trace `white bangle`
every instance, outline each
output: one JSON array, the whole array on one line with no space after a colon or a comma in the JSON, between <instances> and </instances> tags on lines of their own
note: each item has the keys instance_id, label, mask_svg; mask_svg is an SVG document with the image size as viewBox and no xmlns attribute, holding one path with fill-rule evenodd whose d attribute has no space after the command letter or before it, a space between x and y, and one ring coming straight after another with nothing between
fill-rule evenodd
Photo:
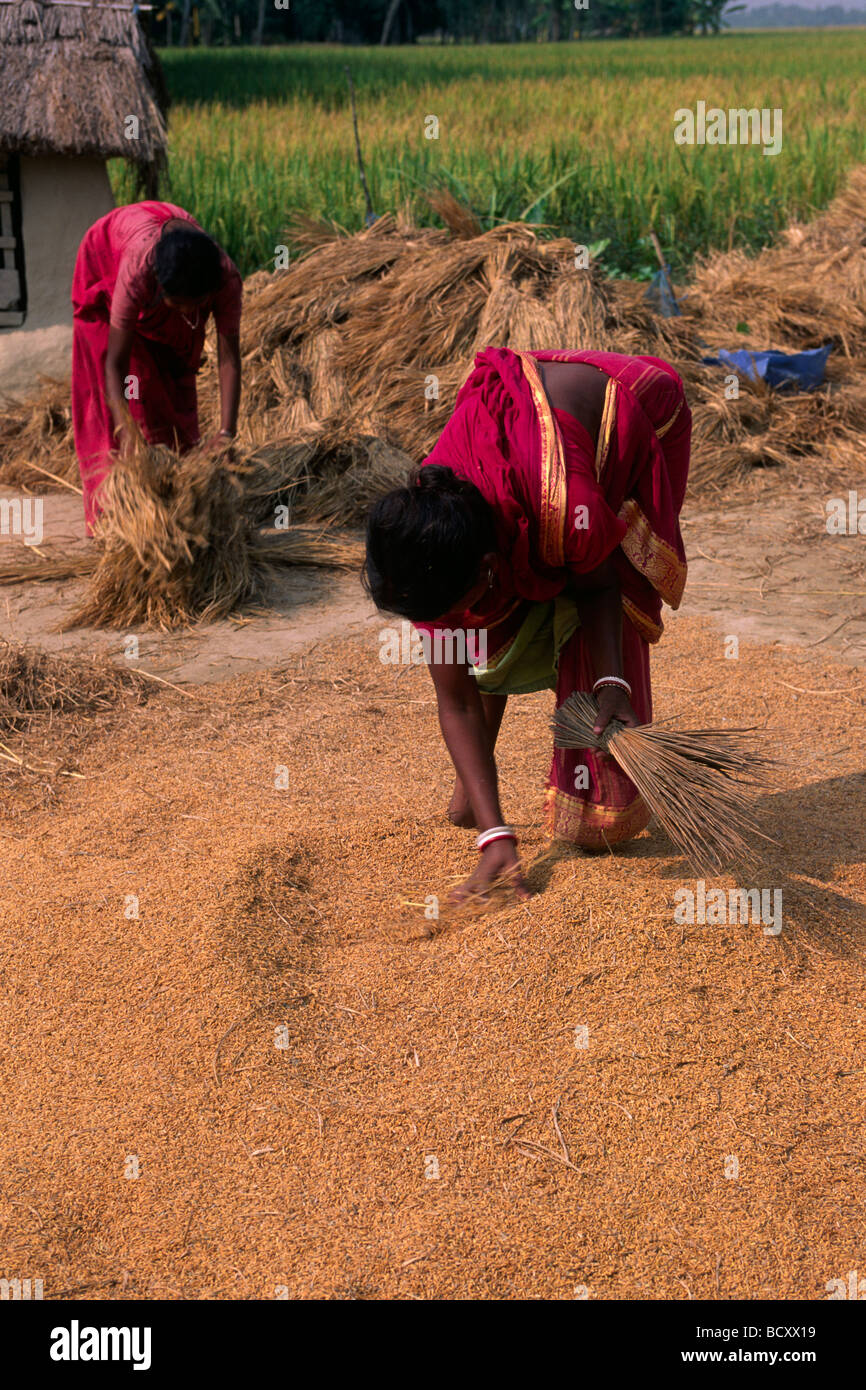
<instances>
[{"instance_id":1,"label":"white bangle","mask_svg":"<svg viewBox=\"0 0 866 1390\"><path fill-rule=\"evenodd\" d=\"M615 686L624 690L630 699L632 695L632 688L628 682L623 678L615 676L605 676L597 680L592 687L594 695L599 688L606 686Z\"/></svg>"},{"instance_id":2,"label":"white bangle","mask_svg":"<svg viewBox=\"0 0 866 1390\"><path fill-rule=\"evenodd\" d=\"M516 842L517 837L512 827L504 825L490 828L480 833L477 838L476 845L479 851L483 850L487 845L497 840L505 839L509 839Z\"/></svg>"}]
</instances>

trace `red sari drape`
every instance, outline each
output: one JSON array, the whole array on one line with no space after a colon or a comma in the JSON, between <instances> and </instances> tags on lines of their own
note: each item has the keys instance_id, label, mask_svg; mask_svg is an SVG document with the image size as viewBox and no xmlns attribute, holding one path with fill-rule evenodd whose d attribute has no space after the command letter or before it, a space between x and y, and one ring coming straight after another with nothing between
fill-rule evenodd
<instances>
[{"instance_id":1,"label":"red sari drape","mask_svg":"<svg viewBox=\"0 0 866 1390\"><path fill-rule=\"evenodd\" d=\"M124 262L123 246L128 243L140 249L142 235L155 241L165 222L177 217L199 226L182 208L164 202L145 202L113 210L87 231L77 254L72 287L73 320L72 409L75 445L80 467L86 524L90 533L99 511L99 488L115 462L114 425L105 395L105 365L113 299ZM149 442L166 444L182 453L199 440L196 379L201 360L208 314L231 301L231 324L239 314L240 279L230 259L223 253L225 287L190 317L167 305L145 272L135 278L148 297L139 307L128 374L133 379L128 400L130 412Z\"/></svg>"},{"instance_id":2,"label":"red sari drape","mask_svg":"<svg viewBox=\"0 0 866 1390\"><path fill-rule=\"evenodd\" d=\"M587 574L613 554L619 575L623 608L623 660L636 714L643 723L652 718L648 646L661 638L661 601L676 609L683 593L687 567L678 520L686 486L692 421L679 375L661 359L588 351L519 352L490 348L476 356L474 369L460 390L452 417L424 464L442 464L477 485L495 513L501 567L497 583L476 612L450 615L426 628L448 625L487 629L488 662L514 639L531 604L551 600L565 589L569 573ZM589 750L555 750L548 782L547 819L551 833L591 848L632 837L647 824L648 811L631 782L608 756ZM597 446L577 419L550 407L536 364L540 360L582 362L597 367L609 377ZM580 628L560 651L555 683L557 706L574 690L588 690L601 672L594 672ZM581 764L589 768L589 787L576 786L576 771Z\"/></svg>"}]
</instances>

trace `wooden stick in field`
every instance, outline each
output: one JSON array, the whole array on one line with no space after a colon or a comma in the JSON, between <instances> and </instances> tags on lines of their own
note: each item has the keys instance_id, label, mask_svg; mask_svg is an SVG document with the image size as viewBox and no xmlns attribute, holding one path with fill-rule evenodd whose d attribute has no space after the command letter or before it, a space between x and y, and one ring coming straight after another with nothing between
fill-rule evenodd
<instances>
[{"instance_id":1,"label":"wooden stick in field","mask_svg":"<svg viewBox=\"0 0 866 1390\"><path fill-rule=\"evenodd\" d=\"M367 180L360 142L354 86L349 66L345 65L344 69L347 77L350 94L356 152L359 170L359 174L366 205L366 225L370 226L377 220L374 210Z\"/></svg>"}]
</instances>

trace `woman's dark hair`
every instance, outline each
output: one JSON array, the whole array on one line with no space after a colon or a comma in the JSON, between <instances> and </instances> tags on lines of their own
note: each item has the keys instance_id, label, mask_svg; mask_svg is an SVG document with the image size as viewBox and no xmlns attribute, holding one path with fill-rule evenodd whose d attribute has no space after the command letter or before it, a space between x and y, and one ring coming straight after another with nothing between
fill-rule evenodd
<instances>
[{"instance_id":1,"label":"woman's dark hair","mask_svg":"<svg viewBox=\"0 0 866 1390\"><path fill-rule=\"evenodd\" d=\"M160 237L156 244L154 255L154 272L162 290L171 297L196 300L201 299L215 292L220 286L222 278L221 252L215 242L203 232L193 227L173 229Z\"/></svg>"},{"instance_id":2,"label":"woman's dark hair","mask_svg":"<svg viewBox=\"0 0 866 1390\"><path fill-rule=\"evenodd\" d=\"M364 584L377 607L415 621L432 621L452 611L457 601L477 583L482 557L497 548L493 511L475 485L456 476L448 467L431 465L418 469L407 486L393 490L374 504L368 518Z\"/></svg>"}]
</instances>

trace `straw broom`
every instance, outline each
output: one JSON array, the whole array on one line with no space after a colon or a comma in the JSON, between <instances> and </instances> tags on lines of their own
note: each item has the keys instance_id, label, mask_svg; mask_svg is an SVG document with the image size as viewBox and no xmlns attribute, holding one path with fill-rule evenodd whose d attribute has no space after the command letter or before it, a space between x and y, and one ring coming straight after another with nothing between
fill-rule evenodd
<instances>
[{"instance_id":1,"label":"straw broom","mask_svg":"<svg viewBox=\"0 0 866 1390\"><path fill-rule=\"evenodd\" d=\"M777 761L763 754L752 729L676 730L649 725L630 729L614 719L599 737L593 731L599 708L596 698L580 691L568 697L552 718L555 747L566 749L595 749L609 754L629 777L660 824L698 872L717 872L729 861L747 862L756 860L755 838L774 843L759 830L753 815L754 800Z\"/></svg>"}]
</instances>

